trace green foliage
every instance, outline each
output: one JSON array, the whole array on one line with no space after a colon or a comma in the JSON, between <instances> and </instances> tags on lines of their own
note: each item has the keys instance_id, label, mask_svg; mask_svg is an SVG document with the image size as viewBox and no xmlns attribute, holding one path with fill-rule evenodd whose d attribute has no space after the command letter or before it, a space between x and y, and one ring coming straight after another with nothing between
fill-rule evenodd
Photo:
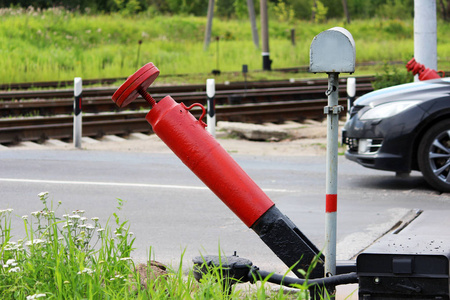
<instances>
[{"instance_id":1,"label":"green foliage","mask_svg":"<svg viewBox=\"0 0 450 300\"><path fill-rule=\"evenodd\" d=\"M115 3L118 10L125 15L126 15L130 16L136 14L137 12L141 10L141 8L140 4L138 0L114 0L114 4Z\"/></svg>"},{"instance_id":2,"label":"green foliage","mask_svg":"<svg viewBox=\"0 0 450 300\"><path fill-rule=\"evenodd\" d=\"M99 294L120 296L123 292L128 293L135 282L129 280L133 278L134 266L130 256L134 239L133 235L126 226L127 222L122 222L116 215L114 232L108 223L103 228L98 218L91 218L91 223L81 209L57 218L56 211L48 202L48 192L38 194L43 205L43 209L22 217L26 236L14 242L9 234L10 228L2 228L1 234L3 238L0 247L0 289L2 293L2 299L23 299L31 297L44 297L62 299L91 297ZM2 223L10 224L10 214L1 214L0 219Z\"/></svg>"},{"instance_id":3,"label":"green foliage","mask_svg":"<svg viewBox=\"0 0 450 300\"><path fill-rule=\"evenodd\" d=\"M247 1L245 0L235 0L233 4L235 17L236 16L239 19L244 19L248 18L249 14L248 16Z\"/></svg>"},{"instance_id":4,"label":"green foliage","mask_svg":"<svg viewBox=\"0 0 450 300\"><path fill-rule=\"evenodd\" d=\"M294 23L295 14L294 10L292 6L288 5L283 1L279 1L273 8L277 17L278 21L282 22L286 22L290 24Z\"/></svg>"},{"instance_id":5,"label":"green foliage","mask_svg":"<svg viewBox=\"0 0 450 300\"><path fill-rule=\"evenodd\" d=\"M315 22L320 23L325 21L327 15L328 9L321 1L317 0L315 1L315 5L312 7L313 19Z\"/></svg>"},{"instance_id":6,"label":"green foliage","mask_svg":"<svg viewBox=\"0 0 450 300\"><path fill-rule=\"evenodd\" d=\"M406 69L399 71L396 67L392 67L392 71L390 64L384 64L384 73L375 75L375 81L371 84L375 90L393 86L401 84L406 83L412 82L414 78L413 77L412 73L406 71Z\"/></svg>"},{"instance_id":7,"label":"green foliage","mask_svg":"<svg viewBox=\"0 0 450 300\"><path fill-rule=\"evenodd\" d=\"M384 4L380 5L376 10L376 15L383 18L394 19L411 19L414 15L414 0L387 0Z\"/></svg>"},{"instance_id":8,"label":"green foliage","mask_svg":"<svg viewBox=\"0 0 450 300\"><path fill-rule=\"evenodd\" d=\"M25 231L25 238L13 241L11 234L11 221L13 209L0 209L0 292L2 300L55 299L215 299L296 299L307 299L307 284L298 286L298 293L285 295L282 289L271 291L265 278L256 289L237 289L224 277L225 273L221 265L209 267L201 281L196 282L192 268L186 272L181 262L176 270L168 265L164 274L157 274L143 263L136 267L131 257L134 239L133 233L129 231L128 221L121 221L117 213L113 213L114 221L110 224L109 219L103 227L99 219L95 217L88 219L84 210L77 210L59 217L57 211L61 203L54 209L52 203L48 203L48 192L38 194L43 209L22 217ZM123 208L124 201L118 199L118 212ZM182 263L184 254L180 257Z\"/></svg>"},{"instance_id":9,"label":"green foliage","mask_svg":"<svg viewBox=\"0 0 450 300\"><path fill-rule=\"evenodd\" d=\"M199 16L202 15L206 15L207 11L208 4L208 0L167 0L167 2L170 12L175 14L190 15L195 15Z\"/></svg>"},{"instance_id":10,"label":"green foliage","mask_svg":"<svg viewBox=\"0 0 450 300\"><path fill-rule=\"evenodd\" d=\"M207 11L208 4L208 0L17 0L0 0L0 7L18 7L27 8L31 6L40 9L46 9L56 7L62 7L71 11L76 11L80 13L116 12L119 11L126 15L130 15L136 12L143 12L151 9L152 14L175 14L201 16L205 16ZM348 8L352 19L372 18L376 16L386 18L408 18L412 16L413 0L348 0ZM216 7L215 12L216 16L227 18L244 18L247 16L246 11L246 0L216 0ZM296 17L305 20L310 20L314 12L312 11L314 0L274 0L269 2L272 6L276 6L280 3L285 3L286 7L292 7ZM328 10L319 12L325 15L317 21L319 22L326 18L343 18L343 11L342 0L320 0L323 7ZM257 12L259 12L259 0L253 0ZM442 11L446 5L447 0L437 7Z\"/></svg>"},{"instance_id":11,"label":"green foliage","mask_svg":"<svg viewBox=\"0 0 450 300\"><path fill-rule=\"evenodd\" d=\"M247 19L238 20L234 19L224 20L216 17L213 24L212 36L221 38L218 44L214 40L207 51L203 50L204 31L206 22L206 17L158 15L153 9L139 14L135 17L126 15L120 12L109 14L81 14L58 8L42 10L32 9L0 9L0 53L9 59L0 60L0 83L44 81L51 80L70 80L75 77L92 78L124 77L135 72L138 67L150 61L155 63L164 75L173 74L199 74L199 81L203 81L216 66L217 59L222 72L241 70L242 64L247 64L251 73L261 69L261 52L253 46L250 24ZM345 26L352 34L356 43L357 62L406 60L412 56L414 47L413 34L413 20L369 19L371 20L355 20ZM344 26L343 20L329 20L322 23L295 20L291 23L274 19L275 13L273 9L270 22L269 20L270 53L274 69L308 65L310 43L316 34L335 26ZM450 67L450 38L448 34L450 24L439 20L437 29L439 68L444 70ZM294 47L290 42L290 31L293 27L296 32L297 42ZM139 58L137 63L138 41L142 40ZM284 7L295 6L286 0ZM361 75L361 68L357 68L357 72ZM162 76L155 83L161 83Z\"/></svg>"}]
</instances>

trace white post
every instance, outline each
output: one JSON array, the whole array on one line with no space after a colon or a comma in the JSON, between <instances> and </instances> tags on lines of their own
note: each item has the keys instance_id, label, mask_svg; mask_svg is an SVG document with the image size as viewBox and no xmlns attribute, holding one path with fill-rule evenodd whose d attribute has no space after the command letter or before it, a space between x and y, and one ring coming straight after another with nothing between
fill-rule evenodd
<instances>
[{"instance_id":1,"label":"white post","mask_svg":"<svg viewBox=\"0 0 450 300\"><path fill-rule=\"evenodd\" d=\"M263 71L270 71L271 69L271 65L272 61L270 60L269 45L269 40L268 17L268 13L267 0L260 0L260 12L262 44Z\"/></svg>"},{"instance_id":2,"label":"white post","mask_svg":"<svg viewBox=\"0 0 450 300\"><path fill-rule=\"evenodd\" d=\"M326 228L325 237L325 276L336 275L336 238L337 216L337 195L338 143L338 130L339 114L342 108L338 103L339 77L339 73L328 73L328 88L327 92L328 100L328 106L324 108L324 113L327 114L327 144L326 167L326 215L325 224Z\"/></svg>"},{"instance_id":3,"label":"white post","mask_svg":"<svg viewBox=\"0 0 450 300\"><path fill-rule=\"evenodd\" d=\"M417 62L421 63L426 67L437 71L437 32L436 9L436 0L414 0L414 56ZM416 81L418 81L418 76L416 76Z\"/></svg>"},{"instance_id":4,"label":"white post","mask_svg":"<svg viewBox=\"0 0 450 300\"><path fill-rule=\"evenodd\" d=\"M356 78L352 77L348 77L350 78L347 78L347 86L346 90L347 92L347 120L351 119L350 118L350 113L351 107L352 107L355 100L356 90Z\"/></svg>"},{"instance_id":5,"label":"white post","mask_svg":"<svg viewBox=\"0 0 450 300\"><path fill-rule=\"evenodd\" d=\"M215 95L215 79L207 79L206 85L207 103L207 129L210 134L214 137L215 137L215 126L216 122L215 109L215 103L214 99Z\"/></svg>"},{"instance_id":6,"label":"white post","mask_svg":"<svg viewBox=\"0 0 450 300\"><path fill-rule=\"evenodd\" d=\"M75 77L77 78L74 78L74 118L73 135L73 139L74 147L79 148L81 148L82 128L82 79L79 77Z\"/></svg>"}]
</instances>

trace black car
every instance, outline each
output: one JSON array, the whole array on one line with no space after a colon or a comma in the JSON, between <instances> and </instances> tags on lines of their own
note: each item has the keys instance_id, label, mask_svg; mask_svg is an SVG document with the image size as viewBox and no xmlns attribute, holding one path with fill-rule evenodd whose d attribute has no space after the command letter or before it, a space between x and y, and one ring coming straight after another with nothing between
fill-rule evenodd
<instances>
[{"instance_id":1,"label":"black car","mask_svg":"<svg viewBox=\"0 0 450 300\"><path fill-rule=\"evenodd\" d=\"M438 79L404 84L371 92L362 96L356 100L350 112L350 117L343 129L343 143L348 145L348 149L345 154L346 158L369 168L392 171L399 173L409 173L412 169L421 171L426 181L434 188L442 192L450 192L450 78Z\"/></svg>"}]
</instances>

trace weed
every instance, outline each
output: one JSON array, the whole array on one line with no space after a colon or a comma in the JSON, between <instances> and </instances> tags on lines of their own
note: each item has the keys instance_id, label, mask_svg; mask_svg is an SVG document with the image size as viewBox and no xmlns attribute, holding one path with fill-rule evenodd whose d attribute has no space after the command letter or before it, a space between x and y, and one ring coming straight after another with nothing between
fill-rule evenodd
<instances>
[{"instance_id":1,"label":"weed","mask_svg":"<svg viewBox=\"0 0 450 300\"><path fill-rule=\"evenodd\" d=\"M84 210L76 210L58 217L57 211L62 202L53 207L53 202L49 202L49 192L44 192L37 195L42 204L41 210L22 216L26 236L16 241L12 241L11 230L12 208L0 210L0 291L2 299L112 299L263 299L305 299L305 286L298 287L300 292L293 295L285 295L281 289L275 292L269 291L265 279L261 282L256 290L247 293L241 289L229 288L223 284L223 274L218 268L203 278L201 282L196 281L191 269L186 275L181 262L177 268L163 267L164 271L156 274L150 263L135 265L131 257L133 249L134 238L127 221L122 221L118 214L125 202L121 198L117 200L117 212L104 224L96 217L89 218Z\"/></svg>"}]
</instances>

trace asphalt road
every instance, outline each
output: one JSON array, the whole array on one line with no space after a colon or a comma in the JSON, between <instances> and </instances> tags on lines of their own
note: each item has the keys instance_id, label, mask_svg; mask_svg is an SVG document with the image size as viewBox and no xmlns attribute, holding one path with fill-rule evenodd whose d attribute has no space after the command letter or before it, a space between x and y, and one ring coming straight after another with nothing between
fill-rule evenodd
<instances>
[{"instance_id":1,"label":"asphalt road","mask_svg":"<svg viewBox=\"0 0 450 300\"><path fill-rule=\"evenodd\" d=\"M61 201L57 216L79 209L86 210L86 217L99 217L103 225L117 209L117 197L125 201L123 209L118 213L122 220L129 220L130 229L136 236L134 256L136 261L143 262L148 258L151 249L151 258L177 267L182 255L184 266L190 265L193 257L202 254L217 254L219 250L226 255L231 255L235 251L261 268L283 272L285 268L282 263L266 246L253 231L249 229L188 169L172 154L104 152L81 150L0 150L0 209L14 208L14 216L12 224L16 240L24 236L22 216L42 208L37 194L47 190L54 205ZM429 188L418 172L405 179L397 178L391 173L367 169L339 157L338 202L338 259L348 259L386 231L411 209L442 212L450 210L450 195L436 193ZM232 155L243 168L293 222L321 249L324 243L325 157L320 156L302 157L285 157Z\"/></svg>"}]
</instances>

